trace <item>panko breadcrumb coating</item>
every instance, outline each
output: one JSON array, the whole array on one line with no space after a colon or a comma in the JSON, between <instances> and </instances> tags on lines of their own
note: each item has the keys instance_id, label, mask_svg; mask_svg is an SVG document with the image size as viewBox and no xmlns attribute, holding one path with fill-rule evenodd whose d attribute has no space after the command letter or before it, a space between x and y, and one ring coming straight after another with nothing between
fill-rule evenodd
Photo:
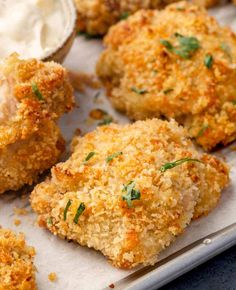
<instances>
[{"instance_id":1,"label":"panko breadcrumb coating","mask_svg":"<svg viewBox=\"0 0 236 290\"><path fill-rule=\"evenodd\" d=\"M35 255L35 251L33 247L26 246L24 235L22 234L15 235L12 231L0 228L0 290L36 290L37 288L35 280L35 268L33 264L33 259Z\"/></svg>"},{"instance_id":2,"label":"panko breadcrumb coating","mask_svg":"<svg viewBox=\"0 0 236 290\"><path fill-rule=\"evenodd\" d=\"M73 105L73 95L66 71L59 65L53 62L44 63L35 59L25 60L20 60L16 54L12 54L0 67L0 193L9 190L17 190L25 184L31 184L37 179L38 175L56 163L64 149L64 141L58 128L55 122L63 113L70 110Z\"/></svg>"},{"instance_id":3,"label":"panko breadcrumb coating","mask_svg":"<svg viewBox=\"0 0 236 290\"><path fill-rule=\"evenodd\" d=\"M76 5L78 13L78 30L82 32L86 31L88 34L95 35L104 35L108 30L110 26L111 26L120 20L127 18L131 14L135 12L140 9L154 9L161 8L170 3L178 1L176 0L75 0Z\"/></svg>"},{"instance_id":4,"label":"panko breadcrumb coating","mask_svg":"<svg viewBox=\"0 0 236 290\"><path fill-rule=\"evenodd\" d=\"M30 197L32 208L39 214L39 224L48 228L52 233L61 237L76 241L81 245L91 247L102 252L115 266L123 268L131 268L141 263L152 264L157 260L157 254L171 243L178 235L182 233L193 217L208 213L216 204L220 196L220 192L228 182L228 169L225 164L214 157L206 154L201 154L196 151L183 128L178 126L174 120L170 122L155 119L144 121L139 121L131 125L117 125L103 126L83 137L76 137L73 142L73 153L69 160L64 163L60 163L51 169L52 178L36 186ZM176 167L170 168L168 163L183 160ZM182 162L186 157L188 161ZM164 164L165 170L161 169Z\"/></svg>"},{"instance_id":5,"label":"panko breadcrumb coating","mask_svg":"<svg viewBox=\"0 0 236 290\"><path fill-rule=\"evenodd\" d=\"M171 3L175 2L179 2L181 0L75 0L76 8L77 6L78 16L77 27L80 32L85 32L91 35L102 35L106 34L109 28L114 24L121 20L125 19L137 11L141 9L160 9ZM219 0L193 0L192 2L200 6L207 7L211 7L219 3Z\"/></svg>"},{"instance_id":6,"label":"panko breadcrumb coating","mask_svg":"<svg viewBox=\"0 0 236 290\"><path fill-rule=\"evenodd\" d=\"M226 145L236 139L236 92L235 88L236 78L236 35L228 28L222 28L213 17L209 16L205 9L185 2L169 5L166 9L161 11L144 10L138 12L127 20L112 27L105 39L106 49L97 64L97 73L106 88L112 103L117 109L124 112L132 119L143 119L155 117L174 118L186 127L191 137L196 139L197 143L207 150L211 150L219 144Z\"/></svg>"}]
</instances>

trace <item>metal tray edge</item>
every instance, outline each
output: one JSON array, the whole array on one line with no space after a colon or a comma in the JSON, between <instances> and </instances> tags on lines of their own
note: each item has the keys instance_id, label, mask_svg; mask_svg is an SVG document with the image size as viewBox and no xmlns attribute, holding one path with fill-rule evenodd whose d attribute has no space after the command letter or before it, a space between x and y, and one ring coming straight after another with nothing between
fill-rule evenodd
<instances>
[{"instance_id":1,"label":"metal tray edge","mask_svg":"<svg viewBox=\"0 0 236 290\"><path fill-rule=\"evenodd\" d=\"M164 259L158 262L153 266L144 267L122 279L114 283L115 289L118 290L153 290L161 287L210 259L236 244L236 222L234 224L198 240ZM208 242L204 242L207 238ZM110 289L109 287L104 289Z\"/></svg>"}]
</instances>

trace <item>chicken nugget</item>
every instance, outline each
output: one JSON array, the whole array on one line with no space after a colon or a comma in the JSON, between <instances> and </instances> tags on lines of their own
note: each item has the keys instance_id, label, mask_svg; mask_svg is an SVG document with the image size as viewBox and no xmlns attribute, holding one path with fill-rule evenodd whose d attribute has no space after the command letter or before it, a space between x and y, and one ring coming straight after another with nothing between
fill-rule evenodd
<instances>
[{"instance_id":1,"label":"chicken nugget","mask_svg":"<svg viewBox=\"0 0 236 290\"><path fill-rule=\"evenodd\" d=\"M16 235L12 231L0 228L0 290L36 290L37 288L35 278L35 268L33 264L33 259L35 255L35 251L34 248L26 245L25 239L23 234Z\"/></svg>"},{"instance_id":2,"label":"chicken nugget","mask_svg":"<svg viewBox=\"0 0 236 290\"><path fill-rule=\"evenodd\" d=\"M103 126L83 137L76 137L72 144L73 155L64 163L60 163L51 169L51 178L36 186L30 197L32 208L39 216L39 224L46 227L54 234L77 242L81 245L90 247L100 251L116 266L122 268L131 268L141 263L152 264L157 260L157 254L169 245L178 235L182 233L193 217L208 213L216 204L220 196L220 192L228 182L228 169L226 165L212 156L205 154L201 154L196 151L183 128L178 126L174 119L170 122L155 119L144 121L139 121L131 125L117 125Z\"/></svg>"},{"instance_id":3,"label":"chicken nugget","mask_svg":"<svg viewBox=\"0 0 236 290\"><path fill-rule=\"evenodd\" d=\"M115 108L126 113L130 118L136 120L156 117L161 118L175 118L178 122L186 127L190 136L206 150L212 150L218 145L226 145L236 139L236 92L235 88L236 76L236 36L230 29L221 27L214 18L208 15L205 9L186 2L181 2L170 5L165 9L161 11L144 10L139 12L111 28L105 39L106 48L97 64L97 74L106 88L111 101Z\"/></svg>"},{"instance_id":4,"label":"chicken nugget","mask_svg":"<svg viewBox=\"0 0 236 290\"><path fill-rule=\"evenodd\" d=\"M79 32L85 32L91 35L104 35L108 30L110 26L111 26L120 20L124 19L135 12L140 9L154 9L161 8L170 3L178 1L178 0L121 0L75 0L76 5L78 13L78 20L77 24Z\"/></svg>"},{"instance_id":5,"label":"chicken nugget","mask_svg":"<svg viewBox=\"0 0 236 290\"><path fill-rule=\"evenodd\" d=\"M59 65L53 62L44 63L35 59L25 60L20 60L16 54L12 54L0 67L0 193L9 190L17 190L25 184L30 184L37 179L38 175L56 163L64 149L64 142L60 132L55 122L63 113L68 111L73 107L74 103L72 87L69 82L66 70Z\"/></svg>"}]
</instances>

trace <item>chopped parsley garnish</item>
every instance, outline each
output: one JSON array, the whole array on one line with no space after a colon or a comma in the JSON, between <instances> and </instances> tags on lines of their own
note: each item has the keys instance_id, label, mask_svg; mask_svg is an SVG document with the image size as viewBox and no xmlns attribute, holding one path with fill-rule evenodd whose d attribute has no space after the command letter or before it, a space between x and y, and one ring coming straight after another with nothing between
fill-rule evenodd
<instances>
[{"instance_id":1,"label":"chopped parsley garnish","mask_svg":"<svg viewBox=\"0 0 236 290\"><path fill-rule=\"evenodd\" d=\"M224 51L226 55L229 59L231 62L232 60L231 50L229 45L225 43L221 43L220 46L220 48Z\"/></svg>"},{"instance_id":2,"label":"chopped parsley garnish","mask_svg":"<svg viewBox=\"0 0 236 290\"><path fill-rule=\"evenodd\" d=\"M89 152L88 154L83 161L83 163L85 163L89 161L96 153L97 152Z\"/></svg>"},{"instance_id":3,"label":"chopped parsley garnish","mask_svg":"<svg viewBox=\"0 0 236 290\"><path fill-rule=\"evenodd\" d=\"M183 7L177 7L176 9L179 11L184 11L186 9Z\"/></svg>"},{"instance_id":4,"label":"chopped parsley garnish","mask_svg":"<svg viewBox=\"0 0 236 290\"><path fill-rule=\"evenodd\" d=\"M64 210L64 221L66 221L67 215L68 210L72 203L73 202L69 199Z\"/></svg>"},{"instance_id":5,"label":"chopped parsley garnish","mask_svg":"<svg viewBox=\"0 0 236 290\"><path fill-rule=\"evenodd\" d=\"M125 200L129 208L132 207L132 200L140 200L141 195L139 190L135 189L135 183L134 181L130 181L126 186L125 184L122 191L127 193L124 196L123 194L122 199Z\"/></svg>"},{"instance_id":6,"label":"chopped parsley garnish","mask_svg":"<svg viewBox=\"0 0 236 290\"><path fill-rule=\"evenodd\" d=\"M130 14L128 13L130 12L123 12L120 17L120 20L124 20L128 18Z\"/></svg>"},{"instance_id":7,"label":"chopped parsley garnish","mask_svg":"<svg viewBox=\"0 0 236 290\"><path fill-rule=\"evenodd\" d=\"M191 58L192 54L197 50L200 48L200 44L197 38L193 37L186 37L178 33L175 33L175 37L176 37L179 43L179 46L175 47L168 41L166 40L160 40L160 41L170 52L174 53L182 58L187 59Z\"/></svg>"},{"instance_id":8,"label":"chopped parsley garnish","mask_svg":"<svg viewBox=\"0 0 236 290\"><path fill-rule=\"evenodd\" d=\"M173 162L167 163L162 166L161 166L160 170L161 172L165 172L166 170L171 169L182 164L186 162L198 162L202 163L203 162L197 159L188 158L184 158Z\"/></svg>"},{"instance_id":9,"label":"chopped parsley garnish","mask_svg":"<svg viewBox=\"0 0 236 290\"><path fill-rule=\"evenodd\" d=\"M204 59L204 65L209 69L212 67L213 63L213 56L209 54L206 54L206 55Z\"/></svg>"},{"instance_id":10,"label":"chopped parsley garnish","mask_svg":"<svg viewBox=\"0 0 236 290\"><path fill-rule=\"evenodd\" d=\"M106 115L102 121L98 123L98 126L101 126L108 125L113 122L113 118L111 116L107 115Z\"/></svg>"},{"instance_id":11,"label":"chopped parsley garnish","mask_svg":"<svg viewBox=\"0 0 236 290\"><path fill-rule=\"evenodd\" d=\"M161 44L162 44L169 50L171 50L169 51L173 50L173 46L169 41L162 39L160 40Z\"/></svg>"},{"instance_id":12,"label":"chopped parsley garnish","mask_svg":"<svg viewBox=\"0 0 236 290\"><path fill-rule=\"evenodd\" d=\"M47 220L47 224L52 225L52 217L49 217Z\"/></svg>"},{"instance_id":13,"label":"chopped parsley garnish","mask_svg":"<svg viewBox=\"0 0 236 290\"><path fill-rule=\"evenodd\" d=\"M136 87L132 87L131 90L132 91L140 95L146 94L148 91L145 89L137 89Z\"/></svg>"},{"instance_id":14,"label":"chopped parsley garnish","mask_svg":"<svg viewBox=\"0 0 236 290\"><path fill-rule=\"evenodd\" d=\"M117 152L111 155L106 158L106 162L108 163L114 159L114 158L118 157L118 156L123 154L123 152Z\"/></svg>"},{"instance_id":15,"label":"chopped parsley garnish","mask_svg":"<svg viewBox=\"0 0 236 290\"><path fill-rule=\"evenodd\" d=\"M166 89L162 92L165 94L167 94L173 91L175 89L171 88L167 88L169 89Z\"/></svg>"},{"instance_id":16,"label":"chopped parsley garnish","mask_svg":"<svg viewBox=\"0 0 236 290\"><path fill-rule=\"evenodd\" d=\"M197 138L201 137L209 127L209 125L207 124L205 125L204 125L198 133L196 137Z\"/></svg>"},{"instance_id":17,"label":"chopped parsley garnish","mask_svg":"<svg viewBox=\"0 0 236 290\"><path fill-rule=\"evenodd\" d=\"M33 93L34 93L38 100L43 101L44 99L43 95L42 94L38 88L37 84L36 84L34 81L31 85Z\"/></svg>"},{"instance_id":18,"label":"chopped parsley garnish","mask_svg":"<svg viewBox=\"0 0 236 290\"><path fill-rule=\"evenodd\" d=\"M84 203L81 203L77 210L76 214L73 220L75 224L78 224L78 220L80 216L83 212L85 209L86 208Z\"/></svg>"},{"instance_id":19,"label":"chopped parsley garnish","mask_svg":"<svg viewBox=\"0 0 236 290\"><path fill-rule=\"evenodd\" d=\"M232 102L235 106L236 104L236 100L233 100Z\"/></svg>"}]
</instances>

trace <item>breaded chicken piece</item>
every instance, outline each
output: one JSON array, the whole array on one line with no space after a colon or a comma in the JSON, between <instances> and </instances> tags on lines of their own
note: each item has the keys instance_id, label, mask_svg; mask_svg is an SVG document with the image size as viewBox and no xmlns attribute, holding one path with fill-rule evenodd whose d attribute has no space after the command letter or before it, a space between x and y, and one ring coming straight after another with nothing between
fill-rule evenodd
<instances>
[{"instance_id":1,"label":"breaded chicken piece","mask_svg":"<svg viewBox=\"0 0 236 290\"><path fill-rule=\"evenodd\" d=\"M235 88L236 76L236 35L228 28L222 28L213 17L209 16L205 9L185 2L169 5L165 10L159 11L145 10L138 12L127 20L112 27L105 39L106 49L97 64L97 73L106 88L111 101L115 108L126 113L132 119L143 119L155 117L174 118L186 127L191 137L196 139L197 143L207 150L211 150L219 144L226 145L236 139L236 92Z\"/></svg>"},{"instance_id":2,"label":"breaded chicken piece","mask_svg":"<svg viewBox=\"0 0 236 290\"><path fill-rule=\"evenodd\" d=\"M26 246L24 235L20 234L16 235L12 231L0 228L0 290L33 290L37 289L35 278L35 268L33 264L33 259L35 255L35 251L33 247Z\"/></svg>"},{"instance_id":3,"label":"breaded chicken piece","mask_svg":"<svg viewBox=\"0 0 236 290\"><path fill-rule=\"evenodd\" d=\"M154 9L161 8L170 3L178 1L179 0L75 0L76 5L78 13L78 30L82 32L86 31L88 34L95 35L104 35L108 31L109 27L118 22L119 20L124 19L135 12L140 9Z\"/></svg>"},{"instance_id":4,"label":"breaded chicken piece","mask_svg":"<svg viewBox=\"0 0 236 290\"><path fill-rule=\"evenodd\" d=\"M131 268L141 263L152 264L157 260L157 254L169 245L178 235L182 233L193 217L205 214L215 206L219 198L221 191L228 181L228 168L224 163L209 155L201 155L196 151L183 128L179 127L175 121L170 122L155 119L144 121L139 121L131 125L117 125L103 126L81 138L75 138L73 142L73 153L69 160L52 168L52 177L44 182L36 186L30 197L32 208L39 214L39 224L46 227L55 235L76 241L81 245L91 247L102 252L116 267Z\"/></svg>"},{"instance_id":5,"label":"breaded chicken piece","mask_svg":"<svg viewBox=\"0 0 236 290\"><path fill-rule=\"evenodd\" d=\"M73 95L66 71L59 65L52 62L44 63L35 59L27 60L20 60L16 54L10 56L0 68L0 193L9 190L16 190L25 184L31 184L37 179L38 175L56 163L64 149L64 142L55 122L63 113L70 110L73 105Z\"/></svg>"},{"instance_id":6,"label":"breaded chicken piece","mask_svg":"<svg viewBox=\"0 0 236 290\"><path fill-rule=\"evenodd\" d=\"M91 35L102 35L106 34L109 28L114 24L121 20L125 19L130 15L141 9L160 9L171 3L175 2L179 2L181 0L75 0L76 8L77 6L78 16L77 27L80 32L86 32ZM193 0L192 2L199 6L208 7L212 7L220 2L217 0Z\"/></svg>"}]
</instances>

